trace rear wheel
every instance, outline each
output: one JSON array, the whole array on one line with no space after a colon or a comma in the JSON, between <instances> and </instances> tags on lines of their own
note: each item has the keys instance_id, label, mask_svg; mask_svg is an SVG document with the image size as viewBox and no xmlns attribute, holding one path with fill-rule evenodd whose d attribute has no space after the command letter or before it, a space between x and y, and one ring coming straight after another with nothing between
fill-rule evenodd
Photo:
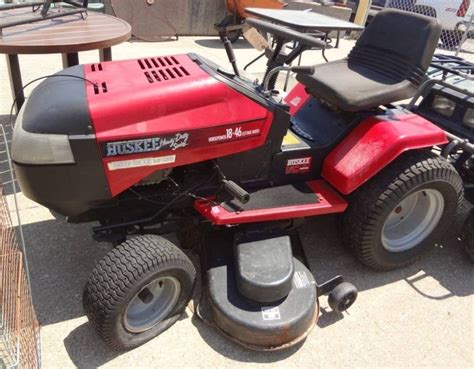
<instances>
[{"instance_id":1,"label":"rear wheel","mask_svg":"<svg viewBox=\"0 0 474 369\"><path fill-rule=\"evenodd\" d=\"M355 251L361 262L375 270L389 270L410 264L435 245L460 211L463 197L463 185L460 177L452 165L444 159L427 152L408 152L399 158L353 194L350 198L350 205L343 217L343 228L344 242Z\"/></svg>"},{"instance_id":2,"label":"rear wheel","mask_svg":"<svg viewBox=\"0 0 474 369\"><path fill-rule=\"evenodd\" d=\"M191 297L195 278L195 269L188 257L170 241L156 235L145 235L128 240L111 251L97 264L87 282L83 294L84 309L91 323L105 342L115 349L124 350L136 347L158 335L175 323L184 311Z\"/></svg>"}]
</instances>

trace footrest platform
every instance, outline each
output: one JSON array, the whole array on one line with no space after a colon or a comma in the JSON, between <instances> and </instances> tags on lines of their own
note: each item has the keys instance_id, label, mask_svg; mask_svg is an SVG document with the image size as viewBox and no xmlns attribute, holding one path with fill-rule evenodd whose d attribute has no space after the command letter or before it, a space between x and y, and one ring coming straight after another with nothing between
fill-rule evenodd
<instances>
[{"instance_id":1,"label":"footrest platform","mask_svg":"<svg viewBox=\"0 0 474 369\"><path fill-rule=\"evenodd\" d=\"M288 185L257 190L253 192L249 191L251 195L251 199L248 204L244 205L235 200L219 203L209 200L197 200L194 204L195 209L202 215L217 225L237 224L279 220L343 212L347 207L347 202L328 184L323 180L316 180L296 185Z\"/></svg>"}]
</instances>

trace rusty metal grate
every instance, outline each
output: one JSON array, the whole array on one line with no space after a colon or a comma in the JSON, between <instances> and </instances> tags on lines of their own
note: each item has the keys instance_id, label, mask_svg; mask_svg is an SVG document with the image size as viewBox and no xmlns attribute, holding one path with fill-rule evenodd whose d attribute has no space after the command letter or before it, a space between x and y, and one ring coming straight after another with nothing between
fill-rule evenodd
<instances>
[{"instance_id":1,"label":"rusty metal grate","mask_svg":"<svg viewBox=\"0 0 474 369\"><path fill-rule=\"evenodd\" d=\"M12 224L4 193L4 188L0 181L0 369L21 368L40 368L40 327L34 310L27 271L27 267L24 263L25 257L16 236L16 230ZM5 132L2 125L3 138L7 147L7 142ZM8 147L6 150L8 155Z\"/></svg>"},{"instance_id":2,"label":"rusty metal grate","mask_svg":"<svg viewBox=\"0 0 474 369\"><path fill-rule=\"evenodd\" d=\"M439 42L437 53L459 56L469 61L474 61L474 0L438 0L434 1L408 0L388 0L384 3L385 7L399 9L404 11L416 13L431 17L437 18L441 25L442 31Z\"/></svg>"}]
</instances>

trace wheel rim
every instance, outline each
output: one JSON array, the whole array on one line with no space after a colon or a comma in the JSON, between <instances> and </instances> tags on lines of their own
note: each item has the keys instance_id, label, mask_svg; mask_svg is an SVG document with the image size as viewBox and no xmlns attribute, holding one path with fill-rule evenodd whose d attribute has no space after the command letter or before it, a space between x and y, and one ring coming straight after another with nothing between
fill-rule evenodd
<instances>
[{"instance_id":1,"label":"wheel rim","mask_svg":"<svg viewBox=\"0 0 474 369\"><path fill-rule=\"evenodd\" d=\"M143 332L150 329L165 318L172 310L175 306L180 296L181 286L177 278L170 276L165 276L154 280L142 288L132 299L128 304L124 318L124 325L127 330L134 333Z\"/></svg>"},{"instance_id":2,"label":"wheel rim","mask_svg":"<svg viewBox=\"0 0 474 369\"><path fill-rule=\"evenodd\" d=\"M428 237L438 224L444 210L444 197L438 190L430 189L424 189L416 192L403 199L392 211L386 220L383 227L382 234L382 243L384 248L391 252L401 252L411 249L419 244Z\"/></svg>"}]
</instances>

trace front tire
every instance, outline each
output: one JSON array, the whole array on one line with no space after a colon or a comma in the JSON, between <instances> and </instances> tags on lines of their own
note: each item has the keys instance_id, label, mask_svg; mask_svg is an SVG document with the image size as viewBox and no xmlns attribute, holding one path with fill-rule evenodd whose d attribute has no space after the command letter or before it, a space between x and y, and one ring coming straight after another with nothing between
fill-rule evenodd
<instances>
[{"instance_id":1,"label":"front tire","mask_svg":"<svg viewBox=\"0 0 474 369\"><path fill-rule=\"evenodd\" d=\"M444 159L429 152L412 151L404 154L350 196L348 210L343 214L342 227L344 243L354 250L359 260L364 264L376 270L389 270L405 266L415 261L425 252L433 247L456 217L461 208L463 197L463 187L462 180L453 166Z\"/></svg>"},{"instance_id":2,"label":"front tire","mask_svg":"<svg viewBox=\"0 0 474 369\"><path fill-rule=\"evenodd\" d=\"M144 235L126 241L111 251L99 262L90 275L83 292L83 303L86 314L100 337L111 347L118 350L127 350L137 347L158 335L175 323L184 311L191 297L195 280L195 268L187 256L171 242L159 236L151 235Z\"/></svg>"}]
</instances>

